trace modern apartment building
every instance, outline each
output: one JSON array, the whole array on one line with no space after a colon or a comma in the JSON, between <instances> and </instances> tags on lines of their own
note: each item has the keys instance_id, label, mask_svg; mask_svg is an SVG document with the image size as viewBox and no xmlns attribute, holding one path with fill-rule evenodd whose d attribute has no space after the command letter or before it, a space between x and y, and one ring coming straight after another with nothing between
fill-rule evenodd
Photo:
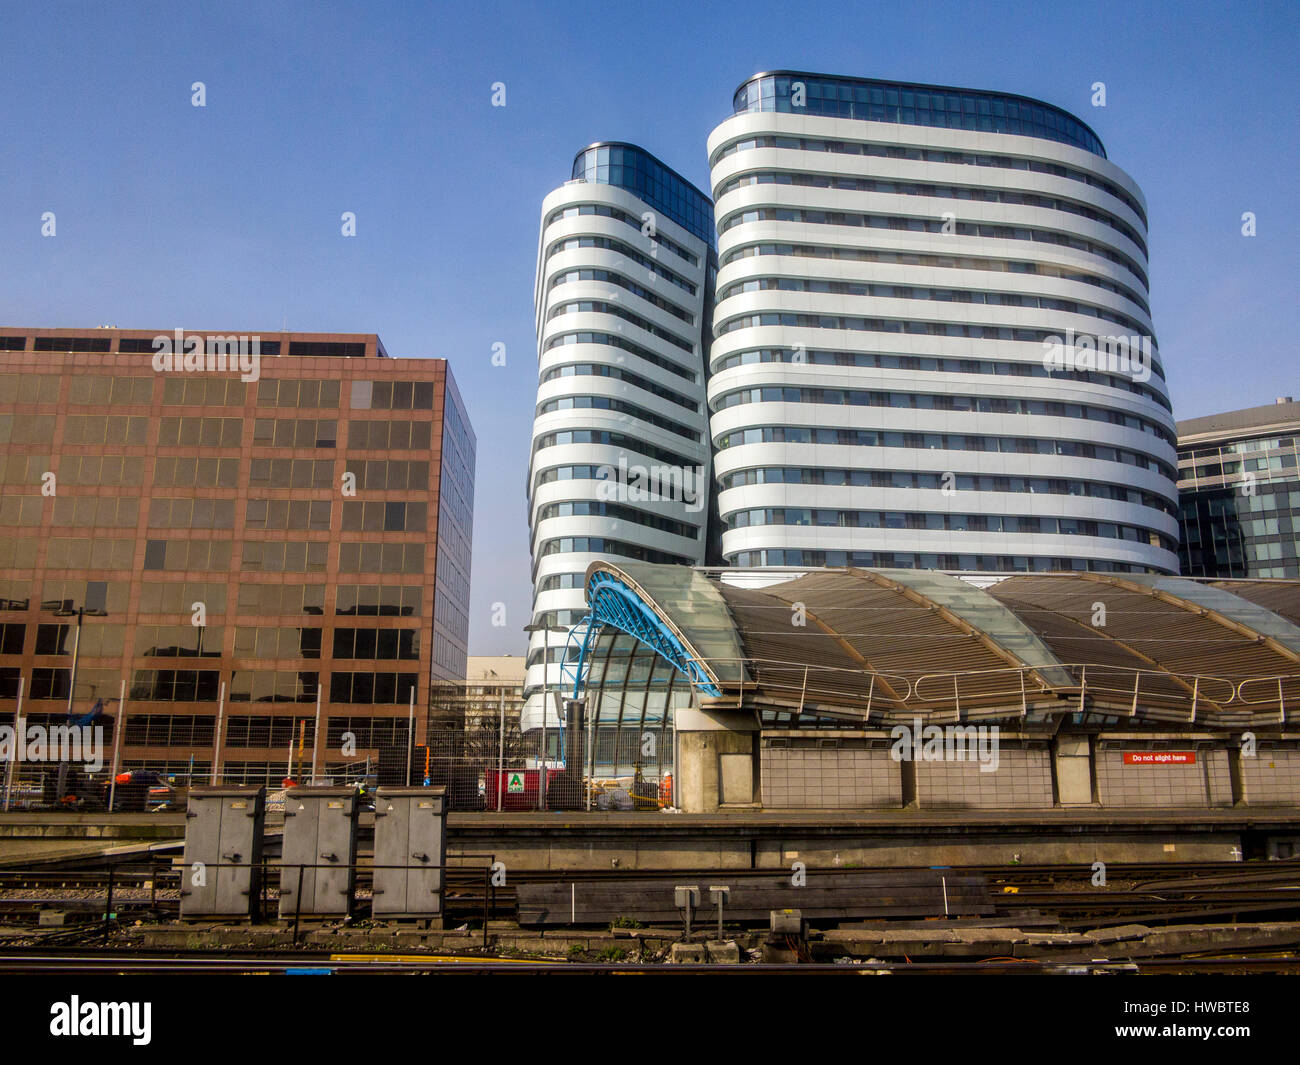
<instances>
[{"instance_id":1,"label":"modern apartment building","mask_svg":"<svg viewBox=\"0 0 1300 1065\"><path fill-rule=\"evenodd\" d=\"M240 336L205 332L0 328L0 722L19 708L28 722L61 722L108 699L107 717L121 723L119 765L231 782L276 783L284 776L330 775L374 757L379 747L406 743L413 699L421 724L431 682L465 677L475 449L474 435L445 359L391 359L375 334L266 333Z\"/></svg>"},{"instance_id":2,"label":"modern apartment building","mask_svg":"<svg viewBox=\"0 0 1300 1065\"><path fill-rule=\"evenodd\" d=\"M754 75L736 90L733 113L707 139L719 258L708 392L724 559L735 566L867 566L1006 571L1078 569L1170 573L1178 566L1175 428L1148 304L1147 217L1142 192L1081 120L1051 105L1003 93L784 71Z\"/></svg>"},{"instance_id":3,"label":"modern apartment building","mask_svg":"<svg viewBox=\"0 0 1300 1065\"><path fill-rule=\"evenodd\" d=\"M1300 469L1297 442L1300 437L1300 404L1284 396L1273 404L1185 420L1178 423L1180 513L1182 530L1180 553L1181 571L1186 576L1232 578L1300 577Z\"/></svg>"},{"instance_id":4,"label":"modern apartment building","mask_svg":"<svg viewBox=\"0 0 1300 1065\"><path fill-rule=\"evenodd\" d=\"M539 384L527 486L534 604L529 646L525 730L543 724L543 688L556 689L568 631L584 614L583 586L588 563L603 557L697 565L707 560L710 469L705 373L714 265L713 214L707 196L639 146L604 141L581 150L575 158L570 180L543 200L535 289ZM553 712L546 713L545 724L557 725Z\"/></svg>"}]
</instances>

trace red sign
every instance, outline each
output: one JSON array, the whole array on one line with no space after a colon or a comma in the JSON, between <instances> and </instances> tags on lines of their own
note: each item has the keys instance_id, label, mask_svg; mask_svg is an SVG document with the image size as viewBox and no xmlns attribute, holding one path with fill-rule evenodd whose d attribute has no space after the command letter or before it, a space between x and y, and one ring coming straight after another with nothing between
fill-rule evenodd
<instances>
[{"instance_id":1,"label":"red sign","mask_svg":"<svg viewBox=\"0 0 1300 1065\"><path fill-rule=\"evenodd\" d=\"M1123 754L1123 762L1127 765L1186 765L1195 764L1196 756L1194 751L1130 751Z\"/></svg>"}]
</instances>

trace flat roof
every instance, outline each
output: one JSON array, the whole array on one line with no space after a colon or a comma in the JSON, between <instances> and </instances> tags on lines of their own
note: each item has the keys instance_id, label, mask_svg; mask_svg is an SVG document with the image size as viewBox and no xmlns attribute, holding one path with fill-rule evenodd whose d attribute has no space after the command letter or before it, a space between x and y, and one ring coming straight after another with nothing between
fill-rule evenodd
<instances>
[{"instance_id":1,"label":"flat roof","mask_svg":"<svg viewBox=\"0 0 1300 1065\"><path fill-rule=\"evenodd\" d=\"M1180 443L1196 438L1219 437L1230 437L1240 435L1255 435L1275 429L1300 429L1300 403L1286 396L1286 401L1237 410L1224 412L1178 421L1176 427Z\"/></svg>"},{"instance_id":2,"label":"flat roof","mask_svg":"<svg viewBox=\"0 0 1300 1065\"><path fill-rule=\"evenodd\" d=\"M174 338L179 331L186 337L193 335L218 337L241 336L279 342L285 353L289 353L288 345L296 343L327 344L362 344L368 357L389 358L388 353L377 333L306 332L281 329L259 329L239 328L209 329L175 326L151 329L120 328L114 325L57 327L0 326L0 351L25 351L7 346L3 341L19 338L64 338L94 342L96 347L84 349L96 353L119 353L119 340L149 341L157 337ZM101 347L104 341L109 342L106 349ZM72 351L83 350L73 347Z\"/></svg>"}]
</instances>

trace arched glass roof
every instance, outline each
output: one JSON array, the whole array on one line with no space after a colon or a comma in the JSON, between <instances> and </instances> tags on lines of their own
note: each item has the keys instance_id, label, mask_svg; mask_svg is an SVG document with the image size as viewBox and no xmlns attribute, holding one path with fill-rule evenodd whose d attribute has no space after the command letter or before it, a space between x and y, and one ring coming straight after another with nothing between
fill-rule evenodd
<instances>
[{"instance_id":1,"label":"arched glass roof","mask_svg":"<svg viewBox=\"0 0 1300 1065\"><path fill-rule=\"evenodd\" d=\"M1074 681L1047 645L1008 608L979 587L941 571L893 569L875 570L882 577L895 581L915 591L931 603L949 610L963 623L984 636L1019 664L1034 667L1053 684L1070 686Z\"/></svg>"},{"instance_id":2,"label":"arched glass roof","mask_svg":"<svg viewBox=\"0 0 1300 1065\"><path fill-rule=\"evenodd\" d=\"M611 563L597 562L588 567L586 588L589 612L594 623L607 625L635 635L653 646L711 694L720 694L722 686L743 683L747 678L745 658L733 621L715 583L698 571L689 567L630 562Z\"/></svg>"},{"instance_id":3,"label":"arched glass roof","mask_svg":"<svg viewBox=\"0 0 1300 1065\"><path fill-rule=\"evenodd\" d=\"M822 569L755 587L732 572L630 562L597 561L587 571L591 639L611 630L631 633L686 679L704 703L880 722L936 714L948 720L1088 712L1217 727L1268 726L1300 720L1300 629L1282 614L1300 611L1300 581L1270 591L1271 610L1218 586L1183 578L1075 573L1007 575L984 587L944 573L912 570Z\"/></svg>"},{"instance_id":4,"label":"arched glass roof","mask_svg":"<svg viewBox=\"0 0 1300 1065\"><path fill-rule=\"evenodd\" d=\"M1257 634L1273 639L1300 657L1300 627L1274 612L1224 588L1205 583L1163 576L1131 574L1125 578L1134 583L1144 584L1201 608L1214 611Z\"/></svg>"}]
</instances>

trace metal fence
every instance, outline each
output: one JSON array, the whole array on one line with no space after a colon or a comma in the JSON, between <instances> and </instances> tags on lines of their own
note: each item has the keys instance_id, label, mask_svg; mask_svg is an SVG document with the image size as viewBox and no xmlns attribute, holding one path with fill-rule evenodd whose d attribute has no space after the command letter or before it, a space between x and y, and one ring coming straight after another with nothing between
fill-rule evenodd
<instances>
[{"instance_id":1,"label":"metal fence","mask_svg":"<svg viewBox=\"0 0 1300 1065\"><path fill-rule=\"evenodd\" d=\"M524 733L508 724L504 732L492 725L475 728L428 729L424 743L414 747L411 783L444 786L449 810L511 812L582 809L631 811L664 809L672 806L672 744L651 743L639 730L596 725L580 737L566 737L560 729L537 729Z\"/></svg>"},{"instance_id":2,"label":"metal fence","mask_svg":"<svg viewBox=\"0 0 1300 1065\"><path fill-rule=\"evenodd\" d=\"M80 762L0 762L0 809L19 811L78 811L159 812L184 810L189 787L214 784L267 786L270 809L288 782L364 786L431 785L445 787L448 810L515 813L559 810L656 811L673 807L673 752L672 733L598 724L573 737L554 727L523 732L509 722L503 732L493 720L472 727L428 727L422 743L377 743L370 757L347 762L323 761L313 779L309 739L304 750L295 731L293 748L274 760L224 760L213 779L210 746L183 760L159 761L121 760L116 781L109 765L92 773Z\"/></svg>"},{"instance_id":3,"label":"metal fence","mask_svg":"<svg viewBox=\"0 0 1300 1065\"><path fill-rule=\"evenodd\" d=\"M373 787L378 783L377 762L373 759L343 764L328 764L312 782L309 772L287 778L284 763L225 763L214 780L208 757L174 762L123 760L116 778L107 767L93 772L78 762L0 762L0 811L31 812L47 811L68 812L162 812L184 810L190 786L227 785L266 785L269 795L282 795L288 782Z\"/></svg>"}]
</instances>

